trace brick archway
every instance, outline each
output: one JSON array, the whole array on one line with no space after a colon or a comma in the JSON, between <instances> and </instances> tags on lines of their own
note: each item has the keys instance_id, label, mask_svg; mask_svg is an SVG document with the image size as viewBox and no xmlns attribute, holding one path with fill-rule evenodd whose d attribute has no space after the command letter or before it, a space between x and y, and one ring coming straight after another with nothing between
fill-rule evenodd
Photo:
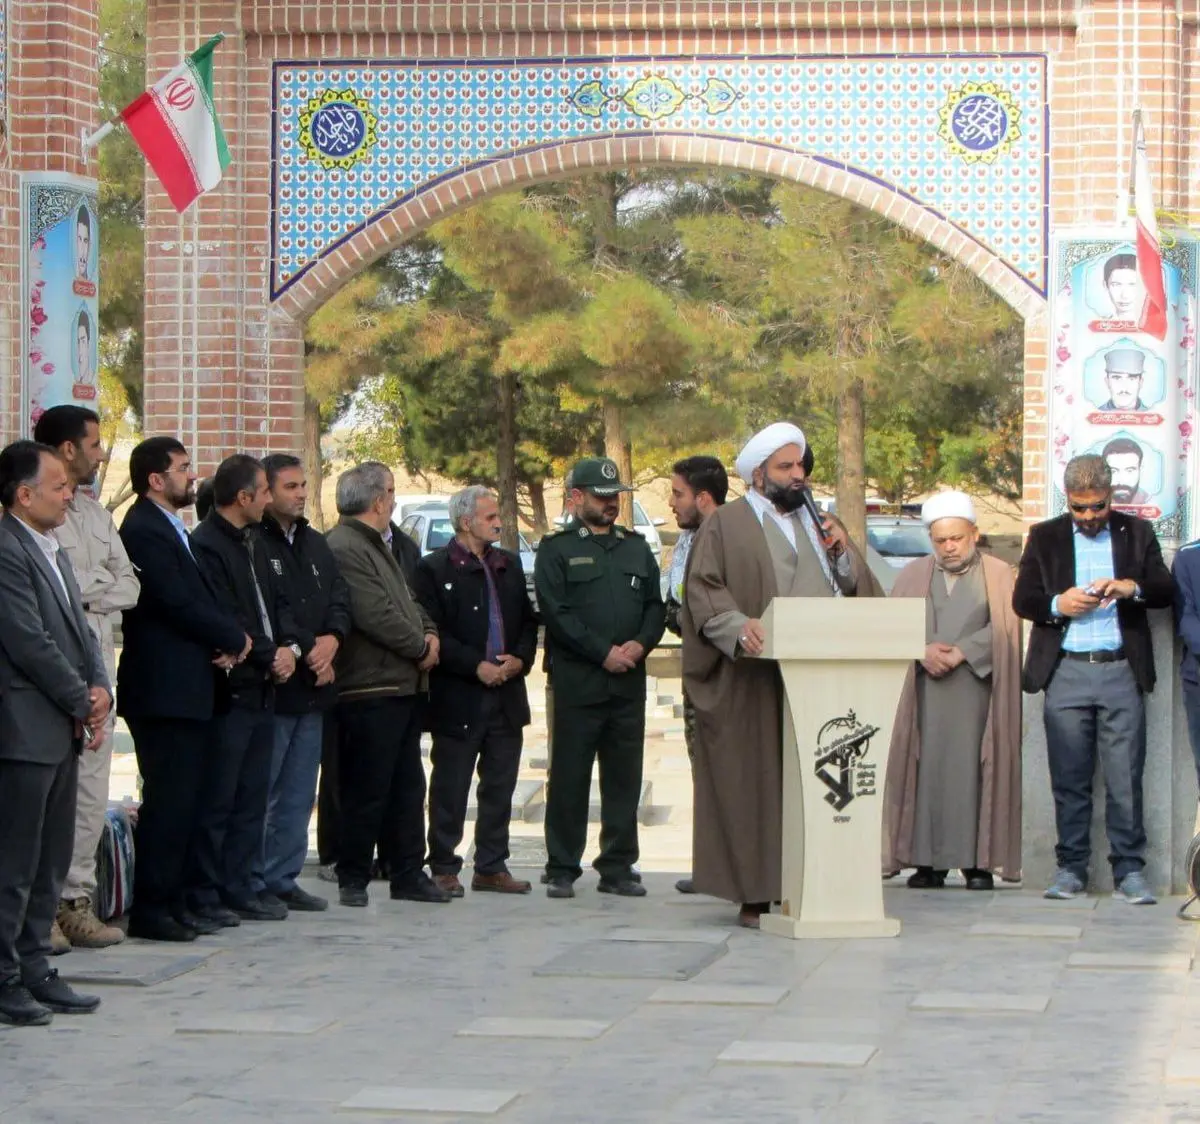
<instances>
[{"instance_id":1,"label":"brick archway","mask_svg":"<svg viewBox=\"0 0 1200 1124\"><path fill-rule=\"evenodd\" d=\"M300 444L304 317L349 276L410 232L489 190L596 167L651 161L739 166L816 185L884 213L964 262L1026 318L1024 481L1026 518L1040 518L1052 504L1064 429L1080 408L1054 384L1063 349L1050 265L1076 231L1120 242L1128 225L1121 211L1133 101L1158 108L1148 122L1160 205L1186 217L1200 212L1188 185L1195 152L1180 140L1200 125L1199 11L1146 0L1097 0L1084 7L1052 0L997 5L870 2L645 5L631 0L466 4L453 0L363 9L344 0L215 0L202 11L149 0L149 69L160 74L176 63L181 47L217 30L242 29L222 46L217 63L217 102L238 162L221 190L178 219L152 180L147 190L147 426L181 433L206 466L233 448L293 447ZM294 144L307 98L350 88L372 107L383 141L371 160L340 172ZM937 126L947 90L968 80L1012 94L1027 151L1000 150ZM874 100L829 101L827 93L883 67L893 76L924 77L923 89L875 91ZM629 118L637 74L677 87ZM477 100L431 102L431 82L450 93L452 70L474 83ZM1181 441L1162 455L1183 480L1198 471ZM780 102L777 92L801 70L807 84ZM949 161L924 144L936 132L955 154ZM893 167L870 155L898 137ZM754 128L732 118L753 105L763 109ZM923 111L927 132L903 131Z\"/></svg>"}]
</instances>

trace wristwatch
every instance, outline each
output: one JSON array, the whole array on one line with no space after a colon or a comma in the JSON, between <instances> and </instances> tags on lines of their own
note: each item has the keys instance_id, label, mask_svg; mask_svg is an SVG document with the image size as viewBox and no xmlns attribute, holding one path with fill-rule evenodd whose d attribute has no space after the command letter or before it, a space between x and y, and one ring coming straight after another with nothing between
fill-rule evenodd
<instances>
[{"instance_id":1,"label":"wristwatch","mask_svg":"<svg viewBox=\"0 0 1200 1124\"><path fill-rule=\"evenodd\" d=\"M302 655L302 651L300 647L297 643L293 642L288 647L288 649L293 655L297 661L301 659Z\"/></svg>"}]
</instances>

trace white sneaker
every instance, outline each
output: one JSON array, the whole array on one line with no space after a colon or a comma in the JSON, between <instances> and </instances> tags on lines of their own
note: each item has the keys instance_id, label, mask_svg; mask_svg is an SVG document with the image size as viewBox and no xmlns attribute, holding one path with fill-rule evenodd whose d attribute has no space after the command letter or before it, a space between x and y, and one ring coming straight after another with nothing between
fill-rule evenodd
<instances>
[{"instance_id":1,"label":"white sneaker","mask_svg":"<svg viewBox=\"0 0 1200 1124\"><path fill-rule=\"evenodd\" d=\"M1148 887L1143 874L1139 871L1135 871L1128 874L1113 891L1113 898L1134 905L1143 905L1156 904L1156 899Z\"/></svg>"}]
</instances>

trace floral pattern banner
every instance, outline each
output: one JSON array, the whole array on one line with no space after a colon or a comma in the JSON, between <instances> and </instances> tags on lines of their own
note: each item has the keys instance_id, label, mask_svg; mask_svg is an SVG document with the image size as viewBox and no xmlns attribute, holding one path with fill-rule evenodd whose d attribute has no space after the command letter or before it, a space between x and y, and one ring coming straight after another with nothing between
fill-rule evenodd
<instances>
[{"instance_id":1,"label":"floral pattern banner","mask_svg":"<svg viewBox=\"0 0 1200 1124\"><path fill-rule=\"evenodd\" d=\"M98 198L96 181L61 173L27 174L22 180L23 307L23 425L29 433L43 412L54 405L73 403L96 408L98 359Z\"/></svg>"},{"instance_id":2,"label":"floral pattern banner","mask_svg":"<svg viewBox=\"0 0 1200 1124\"><path fill-rule=\"evenodd\" d=\"M1162 341L1137 329L1145 297L1130 230L1127 237L1063 237L1056 244L1052 315L1054 330L1050 379L1051 513L1064 512L1063 470L1073 455L1095 452L1105 457L1113 473L1115 507L1151 520L1164 543L1177 544L1195 535L1192 438L1196 424L1197 349L1196 342L1197 242L1164 233L1164 282L1169 305L1167 336Z\"/></svg>"}]
</instances>

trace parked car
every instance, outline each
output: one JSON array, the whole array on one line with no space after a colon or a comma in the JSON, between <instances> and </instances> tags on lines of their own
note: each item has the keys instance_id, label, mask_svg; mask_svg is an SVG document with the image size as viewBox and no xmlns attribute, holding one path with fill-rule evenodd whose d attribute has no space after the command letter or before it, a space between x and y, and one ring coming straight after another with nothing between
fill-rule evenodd
<instances>
[{"instance_id":1,"label":"parked car","mask_svg":"<svg viewBox=\"0 0 1200 1124\"><path fill-rule=\"evenodd\" d=\"M400 530L415 542L424 556L437 549L448 545L455 535L447 504L427 503L412 510L399 524ZM536 608L533 572L535 559L533 548L523 534L519 534L519 554L524 574L527 590Z\"/></svg>"},{"instance_id":2,"label":"parked car","mask_svg":"<svg viewBox=\"0 0 1200 1124\"><path fill-rule=\"evenodd\" d=\"M451 498L443 494L414 494L395 496L392 521L398 524L406 517L419 507L433 505L445 507Z\"/></svg>"},{"instance_id":3,"label":"parked car","mask_svg":"<svg viewBox=\"0 0 1200 1124\"><path fill-rule=\"evenodd\" d=\"M869 567L886 592L890 593L899 571L912 560L932 553L932 545L927 531L920 519L891 516L869 516L867 520L867 544L866 559Z\"/></svg>"},{"instance_id":4,"label":"parked car","mask_svg":"<svg viewBox=\"0 0 1200 1124\"><path fill-rule=\"evenodd\" d=\"M661 566L663 544L658 528L666 524L666 519L659 517L651 518L636 498L633 502L634 513L633 529L645 538L653 553L657 563ZM561 513L554 521L555 525L559 527L564 526L568 520Z\"/></svg>"}]
</instances>

